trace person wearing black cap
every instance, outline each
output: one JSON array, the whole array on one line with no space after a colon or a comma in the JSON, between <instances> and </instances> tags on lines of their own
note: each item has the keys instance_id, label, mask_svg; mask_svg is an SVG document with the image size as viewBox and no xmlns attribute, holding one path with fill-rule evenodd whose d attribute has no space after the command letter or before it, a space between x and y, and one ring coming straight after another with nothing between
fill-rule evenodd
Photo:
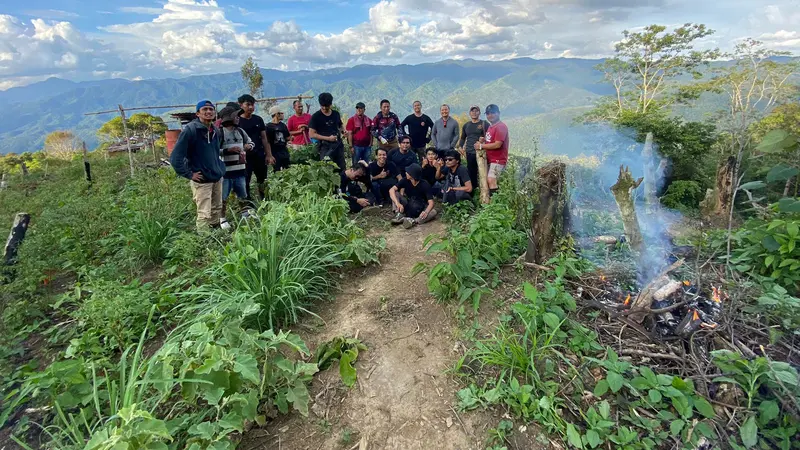
<instances>
[{"instance_id":1,"label":"person wearing black cap","mask_svg":"<svg viewBox=\"0 0 800 450\"><path fill-rule=\"evenodd\" d=\"M240 205L249 199L245 186L246 164L246 153L253 150L253 142L244 130L238 127L239 114L241 111L238 105L234 103L235 106L227 106L219 112L220 124L220 134L222 139L220 155L226 167L226 172L223 178L222 199L222 215L220 223L223 228L227 227L225 216L227 212L227 200L232 191L240 201Z\"/></svg>"},{"instance_id":2,"label":"person wearing black cap","mask_svg":"<svg viewBox=\"0 0 800 450\"><path fill-rule=\"evenodd\" d=\"M344 155L344 146L341 137L343 129L343 124L339 112L332 109L333 99L331 93L323 92L318 97L318 101L320 106L320 110L314 113L311 117L309 124L309 134L310 138L318 140L317 147L319 154L321 160L328 158L336 164L339 172L344 171L346 167Z\"/></svg>"},{"instance_id":3,"label":"person wearing black cap","mask_svg":"<svg viewBox=\"0 0 800 450\"><path fill-rule=\"evenodd\" d=\"M475 151L481 149L486 150L488 164L489 164L487 180L491 194L497 191L498 187L497 180L504 169L508 160L509 138L508 126L500 120L500 111L498 106L492 103L486 107L486 115L491 125L487 131L484 139L474 144Z\"/></svg>"},{"instance_id":4,"label":"person wearing black cap","mask_svg":"<svg viewBox=\"0 0 800 450\"><path fill-rule=\"evenodd\" d=\"M480 107L476 105L472 105L469 111L470 121L463 123L461 137L458 146L461 156L466 157L467 168L470 178L477 187L478 179L478 169L476 151L473 145L483 137L490 126L488 121L480 119Z\"/></svg>"},{"instance_id":5,"label":"person wearing black cap","mask_svg":"<svg viewBox=\"0 0 800 450\"><path fill-rule=\"evenodd\" d=\"M470 176L466 168L461 165L461 154L457 151L451 151L446 154L445 161L446 166L445 173L443 193L443 202L452 205L464 200L471 200L471 194L473 189Z\"/></svg>"},{"instance_id":6,"label":"person wearing black cap","mask_svg":"<svg viewBox=\"0 0 800 450\"><path fill-rule=\"evenodd\" d=\"M422 168L417 164L412 164L406 168L406 177L398 182L389 192L395 210L398 214L390 221L395 225L401 224L407 229L419 224L428 222L436 218L437 212L434 208L434 202L430 192L431 187L422 177Z\"/></svg>"},{"instance_id":7,"label":"person wearing black cap","mask_svg":"<svg viewBox=\"0 0 800 450\"><path fill-rule=\"evenodd\" d=\"M358 102L355 107L356 109L356 114L348 119L346 126L347 136L348 141L353 149L353 166L357 165L359 161L369 162L371 159L372 149L371 151L372 136L370 132L372 126L372 122L370 118L364 114L366 105L362 102Z\"/></svg>"},{"instance_id":8,"label":"person wearing black cap","mask_svg":"<svg viewBox=\"0 0 800 450\"><path fill-rule=\"evenodd\" d=\"M190 184L197 209L196 225L199 232L206 231L210 227L218 227L222 216L222 178L225 174L226 168L219 155L221 144L221 137L219 132L213 125L215 114L215 106L210 100L203 100L198 103L196 108L197 118L187 125L181 132L170 157L170 163L177 174L190 180Z\"/></svg>"}]
</instances>

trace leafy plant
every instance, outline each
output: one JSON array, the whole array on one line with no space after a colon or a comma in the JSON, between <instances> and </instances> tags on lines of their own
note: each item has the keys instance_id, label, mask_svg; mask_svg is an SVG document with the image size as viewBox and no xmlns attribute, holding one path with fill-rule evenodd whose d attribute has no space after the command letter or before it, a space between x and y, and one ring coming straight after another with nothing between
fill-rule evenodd
<instances>
[{"instance_id":1,"label":"leafy plant","mask_svg":"<svg viewBox=\"0 0 800 450\"><path fill-rule=\"evenodd\" d=\"M276 173L271 176L269 188L269 198L274 201L291 202L310 194L321 197L331 194L340 183L340 179L335 164L329 161L312 161L307 164L296 164Z\"/></svg>"},{"instance_id":2,"label":"leafy plant","mask_svg":"<svg viewBox=\"0 0 800 450\"><path fill-rule=\"evenodd\" d=\"M679 209L687 208L692 209L698 208L700 202L703 198L703 192L699 183L691 180L677 180L670 184L665 193L661 198L661 203L668 208Z\"/></svg>"},{"instance_id":3,"label":"leafy plant","mask_svg":"<svg viewBox=\"0 0 800 450\"><path fill-rule=\"evenodd\" d=\"M327 370L337 359L339 362L339 370L340 376L344 384L348 387L352 387L357 382L357 373L354 364L358 357L360 351L366 351L367 347L359 340L354 338L346 338L340 336L323 343L318 347L315 353L319 370Z\"/></svg>"},{"instance_id":4,"label":"leafy plant","mask_svg":"<svg viewBox=\"0 0 800 450\"><path fill-rule=\"evenodd\" d=\"M317 150L315 145L310 144L308 145L300 146L299 148L290 150L290 162L292 165L303 164L307 164L312 162L319 161L319 153Z\"/></svg>"}]
</instances>

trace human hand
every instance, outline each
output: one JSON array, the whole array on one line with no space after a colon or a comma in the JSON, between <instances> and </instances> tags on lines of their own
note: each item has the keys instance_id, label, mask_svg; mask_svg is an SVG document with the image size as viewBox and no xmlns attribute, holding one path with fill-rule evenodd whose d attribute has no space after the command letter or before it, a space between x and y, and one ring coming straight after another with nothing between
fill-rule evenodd
<instances>
[{"instance_id":1,"label":"human hand","mask_svg":"<svg viewBox=\"0 0 800 450\"><path fill-rule=\"evenodd\" d=\"M234 152L239 153L243 152L243 148L239 146L235 146L237 147L231 147L227 150Z\"/></svg>"},{"instance_id":2,"label":"human hand","mask_svg":"<svg viewBox=\"0 0 800 450\"><path fill-rule=\"evenodd\" d=\"M298 128L299 130L303 130L308 128L308 126L304 124L300 124Z\"/></svg>"},{"instance_id":3,"label":"human hand","mask_svg":"<svg viewBox=\"0 0 800 450\"><path fill-rule=\"evenodd\" d=\"M194 172L192 175L191 180L198 183L203 182L205 179L201 172Z\"/></svg>"},{"instance_id":4,"label":"human hand","mask_svg":"<svg viewBox=\"0 0 800 450\"><path fill-rule=\"evenodd\" d=\"M389 142L382 136L380 137L379 138L380 142L385 145L386 144Z\"/></svg>"},{"instance_id":5,"label":"human hand","mask_svg":"<svg viewBox=\"0 0 800 450\"><path fill-rule=\"evenodd\" d=\"M398 203L397 205L396 203L396 208L400 213L404 213L404 206L402 204Z\"/></svg>"},{"instance_id":6,"label":"human hand","mask_svg":"<svg viewBox=\"0 0 800 450\"><path fill-rule=\"evenodd\" d=\"M446 192L450 192L455 190L454 189L453 187L449 187Z\"/></svg>"},{"instance_id":7,"label":"human hand","mask_svg":"<svg viewBox=\"0 0 800 450\"><path fill-rule=\"evenodd\" d=\"M465 147L462 147L459 149L458 150L462 157L466 157L466 152Z\"/></svg>"},{"instance_id":8,"label":"human hand","mask_svg":"<svg viewBox=\"0 0 800 450\"><path fill-rule=\"evenodd\" d=\"M479 142L481 143L485 143L485 138L486 137L482 136L479 138Z\"/></svg>"},{"instance_id":9,"label":"human hand","mask_svg":"<svg viewBox=\"0 0 800 450\"><path fill-rule=\"evenodd\" d=\"M419 219L424 220L428 215L427 211L424 211L420 214Z\"/></svg>"},{"instance_id":10,"label":"human hand","mask_svg":"<svg viewBox=\"0 0 800 450\"><path fill-rule=\"evenodd\" d=\"M482 142L478 141L473 146L475 150L480 150L482 146Z\"/></svg>"},{"instance_id":11,"label":"human hand","mask_svg":"<svg viewBox=\"0 0 800 450\"><path fill-rule=\"evenodd\" d=\"M369 206L370 204L368 200L364 198L358 198L356 201L360 206L365 207Z\"/></svg>"},{"instance_id":12,"label":"human hand","mask_svg":"<svg viewBox=\"0 0 800 450\"><path fill-rule=\"evenodd\" d=\"M274 165L276 163L276 159L272 156L267 156L265 160L266 164L270 165Z\"/></svg>"}]
</instances>

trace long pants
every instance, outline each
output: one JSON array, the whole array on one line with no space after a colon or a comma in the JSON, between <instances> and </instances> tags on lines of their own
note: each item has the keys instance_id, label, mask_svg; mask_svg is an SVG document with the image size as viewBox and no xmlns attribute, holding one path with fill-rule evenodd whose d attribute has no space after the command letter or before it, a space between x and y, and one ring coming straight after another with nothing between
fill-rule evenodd
<instances>
[{"instance_id":1,"label":"long pants","mask_svg":"<svg viewBox=\"0 0 800 450\"><path fill-rule=\"evenodd\" d=\"M248 199L246 189L245 178L244 176L240 176L235 178L223 178L222 197L223 200L227 200L232 190L239 199L243 200Z\"/></svg>"},{"instance_id":2,"label":"long pants","mask_svg":"<svg viewBox=\"0 0 800 450\"><path fill-rule=\"evenodd\" d=\"M478 164L477 159L476 152L471 152L467 151L466 153L468 174L472 183L473 189L480 189L480 182L478 176Z\"/></svg>"},{"instance_id":3,"label":"long pants","mask_svg":"<svg viewBox=\"0 0 800 450\"><path fill-rule=\"evenodd\" d=\"M284 152L273 152L273 156L275 159L275 164L272 169L277 172L290 167L290 155L288 151Z\"/></svg>"},{"instance_id":4,"label":"long pants","mask_svg":"<svg viewBox=\"0 0 800 450\"><path fill-rule=\"evenodd\" d=\"M324 160L326 157L336 164L340 172L344 171L346 168L346 164L344 154L344 146L340 141L334 142L321 141L318 145L317 148L319 154L320 160Z\"/></svg>"},{"instance_id":5,"label":"long pants","mask_svg":"<svg viewBox=\"0 0 800 450\"><path fill-rule=\"evenodd\" d=\"M389 193L392 187L396 185L397 181L395 178L385 178L372 181L372 190L376 198L376 202L379 204L383 204L390 200Z\"/></svg>"},{"instance_id":6,"label":"long pants","mask_svg":"<svg viewBox=\"0 0 800 450\"><path fill-rule=\"evenodd\" d=\"M385 144L381 143L380 139L377 140L379 146L378 148L385 150L387 153L392 150L395 149L399 149L399 143L397 138L393 138L395 139L390 140Z\"/></svg>"},{"instance_id":7,"label":"long pants","mask_svg":"<svg viewBox=\"0 0 800 450\"><path fill-rule=\"evenodd\" d=\"M197 209L196 227L199 232L207 231L209 228L218 226L223 213L222 208L222 189L223 181L221 179L216 182L210 183L198 183L190 180L190 186L192 190L193 196Z\"/></svg>"},{"instance_id":8,"label":"long pants","mask_svg":"<svg viewBox=\"0 0 800 450\"><path fill-rule=\"evenodd\" d=\"M353 158L352 162L354 167L358 165L358 161L362 160L368 163L371 161L372 151L371 146L353 146Z\"/></svg>"},{"instance_id":9,"label":"long pants","mask_svg":"<svg viewBox=\"0 0 800 450\"><path fill-rule=\"evenodd\" d=\"M264 185L267 175L267 166L265 158L266 155L253 151L247 153L246 162L246 178L245 182L247 197L248 199L253 200L251 193L251 184L252 176L255 174L258 186L258 191L262 199L264 198Z\"/></svg>"},{"instance_id":10,"label":"long pants","mask_svg":"<svg viewBox=\"0 0 800 450\"><path fill-rule=\"evenodd\" d=\"M400 203L404 207L404 211L403 215L418 220L418 223L426 223L435 219L438 214L438 212L433 208L425 219L418 219L419 215L427 209L427 205L423 203L415 201L409 201L408 197L399 194L398 199Z\"/></svg>"},{"instance_id":11,"label":"long pants","mask_svg":"<svg viewBox=\"0 0 800 450\"><path fill-rule=\"evenodd\" d=\"M454 205L460 201L471 200L472 198L471 194L463 191L451 191L443 193L443 202L450 205Z\"/></svg>"}]
</instances>

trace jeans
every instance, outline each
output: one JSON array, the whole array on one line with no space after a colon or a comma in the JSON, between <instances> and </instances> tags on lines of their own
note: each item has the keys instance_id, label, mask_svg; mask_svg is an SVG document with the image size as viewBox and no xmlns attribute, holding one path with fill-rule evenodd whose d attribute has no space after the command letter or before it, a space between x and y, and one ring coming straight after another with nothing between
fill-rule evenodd
<instances>
[{"instance_id":1,"label":"jeans","mask_svg":"<svg viewBox=\"0 0 800 450\"><path fill-rule=\"evenodd\" d=\"M370 146L357 146L353 145L353 166L357 165L359 160L362 160L368 163L370 162L371 158L372 151Z\"/></svg>"},{"instance_id":2,"label":"jeans","mask_svg":"<svg viewBox=\"0 0 800 450\"><path fill-rule=\"evenodd\" d=\"M210 183L198 183L190 180L190 185L193 195L193 199L197 208L196 226L198 231L204 231L213 226L214 227L218 226L222 215L222 191L223 179L216 182Z\"/></svg>"},{"instance_id":3,"label":"jeans","mask_svg":"<svg viewBox=\"0 0 800 450\"><path fill-rule=\"evenodd\" d=\"M317 149L321 160L328 158L337 165L339 171L341 172L345 170L346 166L344 154L344 144L339 140L335 141L337 142L321 141L317 144Z\"/></svg>"},{"instance_id":4,"label":"jeans","mask_svg":"<svg viewBox=\"0 0 800 450\"><path fill-rule=\"evenodd\" d=\"M461 201L467 200L471 200L472 198L471 194L464 191L451 191L449 192L445 192L443 196L443 203L450 204L448 205L453 205Z\"/></svg>"},{"instance_id":5,"label":"jeans","mask_svg":"<svg viewBox=\"0 0 800 450\"><path fill-rule=\"evenodd\" d=\"M243 176L239 177L233 178L224 178L222 188L222 199L227 200L232 190L239 199L247 199L248 197L246 187L246 178Z\"/></svg>"}]
</instances>

